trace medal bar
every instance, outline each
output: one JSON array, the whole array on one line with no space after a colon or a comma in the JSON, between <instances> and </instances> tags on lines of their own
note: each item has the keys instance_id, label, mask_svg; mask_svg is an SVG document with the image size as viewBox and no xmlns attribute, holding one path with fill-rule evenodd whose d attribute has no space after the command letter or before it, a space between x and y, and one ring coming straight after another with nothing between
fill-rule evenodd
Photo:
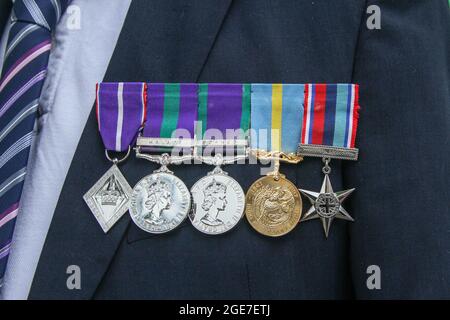
<instances>
[{"instance_id":1,"label":"medal bar","mask_svg":"<svg viewBox=\"0 0 450 320\"><path fill-rule=\"evenodd\" d=\"M106 158L114 164L83 197L105 233L113 226L128 209L135 224L144 231L157 234L173 230L188 217L195 228L208 235L218 235L233 229L245 214L250 225L261 234L273 237L283 236L293 230L299 222L317 218L321 219L325 235L329 235L331 223L335 218L354 221L341 204L355 189L334 192L329 175L331 159L358 160L358 151L355 145L359 106L358 101L358 86L351 84L249 84L102 83L97 86L96 111L99 129L105 148ZM322 157L324 178L320 192L299 189L280 172L280 163L297 164L308 157ZM245 160L250 157L273 163L273 170L252 184L246 195L236 180L223 170L221 166ZM127 159L135 142L136 157L157 163L161 166L139 181L132 190L117 165ZM213 170L194 184L190 190L167 166L174 164L189 163L193 161L214 166ZM312 203L311 207L303 216L301 192ZM110 152L126 153L121 157L111 157Z\"/></svg>"}]
</instances>

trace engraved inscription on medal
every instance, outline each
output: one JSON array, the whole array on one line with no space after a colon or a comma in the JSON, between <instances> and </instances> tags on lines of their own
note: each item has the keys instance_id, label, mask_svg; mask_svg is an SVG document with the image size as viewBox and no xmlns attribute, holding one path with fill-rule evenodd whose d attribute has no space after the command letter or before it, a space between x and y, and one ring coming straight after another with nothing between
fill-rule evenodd
<instances>
[{"instance_id":1,"label":"engraved inscription on medal","mask_svg":"<svg viewBox=\"0 0 450 320\"><path fill-rule=\"evenodd\" d=\"M131 188L118 168L114 164L97 182L83 197L105 233L117 222L128 209L128 204L131 192Z\"/></svg>"}]
</instances>

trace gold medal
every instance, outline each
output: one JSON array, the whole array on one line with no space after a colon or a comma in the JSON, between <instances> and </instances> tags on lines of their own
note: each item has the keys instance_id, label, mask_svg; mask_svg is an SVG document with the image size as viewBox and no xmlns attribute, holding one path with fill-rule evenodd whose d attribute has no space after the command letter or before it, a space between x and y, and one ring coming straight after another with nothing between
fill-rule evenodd
<instances>
[{"instance_id":1,"label":"gold medal","mask_svg":"<svg viewBox=\"0 0 450 320\"><path fill-rule=\"evenodd\" d=\"M302 202L300 194L296 186L282 175L280 175L277 180L274 176L266 176L259 179L252 184L246 195L246 206L245 213L248 220L251 225L255 230L264 235L274 237L282 236L293 230L300 220L302 209Z\"/></svg>"},{"instance_id":2,"label":"gold medal","mask_svg":"<svg viewBox=\"0 0 450 320\"><path fill-rule=\"evenodd\" d=\"M252 130L250 155L264 162L269 161L273 163L275 170L252 184L246 196L246 216L251 226L258 232L267 236L278 237L287 234L295 228L300 220L302 212L302 202L300 193L296 186L279 173L280 162L292 164L298 164L303 158L296 154L297 147L300 137L303 111L304 91L304 85L298 84L252 84L251 105L251 121Z\"/></svg>"},{"instance_id":3,"label":"gold medal","mask_svg":"<svg viewBox=\"0 0 450 320\"><path fill-rule=\"evenodd\" d=\"M266 176L259 179L251 185L246 195L246 204L245 213L248 221L255 230L264 235L274 237L282 236L290 232L296 227L300 220L302 212L302 201L300 193L296 186L283 175L279 173L279 161L294 163L301 161L301 157L291 158L288 161L286 155L280 156L280 153L274 156L274 153L262 155L259 151L255 155L259 158L272 158L275 162L274 171Z\"/></svg>"}]
</instances>

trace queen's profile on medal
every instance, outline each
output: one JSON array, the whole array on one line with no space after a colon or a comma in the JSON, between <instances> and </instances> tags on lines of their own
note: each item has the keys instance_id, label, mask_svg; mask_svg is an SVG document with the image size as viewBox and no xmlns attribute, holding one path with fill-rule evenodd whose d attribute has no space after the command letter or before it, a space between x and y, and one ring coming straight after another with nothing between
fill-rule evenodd
<instances>
[{"instance_id":1,"label":"queen's profile on medal","mask_svg":"<svg viewBox=\"0 0 450 320\"><path fill-rule=\"evenodd\" d=\"M170 209L172 199L171 198L171 191L166 183L161 181L159 178L154 183L148 186L147 191L147 197L143 197L141 201L143 202L142 207L144 210L142 213L143 218L148 222L156 225L160 225L164 222L164 218L163 214L164 210Z\"/></svg>"},{"instance_id":2,"label":"queen's profile on medal","mask_svg":"<svg viewBox=\"0 0 450 320\"><path fill-rule=\"evenodd\" d=\"M205 224L211 226L217 226L223 224L223 221L219 218L219 214L225 210L227 204L226 195L227 188L224 184L220 183L213 179L213 181L207 186L203 192L204 196L203 202L201 207L205 214L200 220Z\"/></svg>"},{"instance_id":3,"label":"queen's profile on medal","mask_svg":"<svg viewBox=\"0 0 450 320\"><path fill-rule=\"evenodd\" d=\"M183 182L171 173L160 172L156 172L141 179L135 186L131 195L129 212L132 219L138 227L149 233L164 233L172 230L182 223L187 216L190 206L190 196L189 191Z\"/></svg>"},{"instance_id":4,"label":"queen's profile on medal","mask_svg":"<svg viewBox=\"0 0 450 320\"><path fill-rule=\"evenodd\" d=\"M194 202L192 210L189 215L190 220L195 228L204 233L212 235L216 235L224 233L234 228L243 216L245 195L242 189L236 181L225 173L216 173L205 176L195 183L191 190L193 202Z\"/></svg>"}]
</instances>

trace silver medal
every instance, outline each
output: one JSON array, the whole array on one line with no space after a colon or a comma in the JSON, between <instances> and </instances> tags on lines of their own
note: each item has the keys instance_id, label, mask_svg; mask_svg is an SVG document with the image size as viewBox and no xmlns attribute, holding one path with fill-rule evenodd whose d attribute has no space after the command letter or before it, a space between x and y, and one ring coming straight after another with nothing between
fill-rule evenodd
<instances>
[{"instance_id":1,"label":"silver medal","mask_svg":"<svg viewBox=\"0 0 450 320\"><path fill-rule=\"evenodd\" d=\"M128 205L132 189L118 168L115 163L96 183L83 197L84 200L87 204L105 233L121 218L128 209Z\"/></svg>"},{"instance_id":2,"label":"silver medal","mask_svg":"<svg viewBox=\"0 0 450 320\"><path fill-rule=\"evenodd\" d=\"M189 217L194 227L200 231L207 234L214 235L225 233L237 225L243 216L245 204L245 195L243 190L236 180L230 177L219 168L215 170L195 183L191 190L193 201L193 206L191 211Z\"/></svg>"},{"instance_id":3,"label":"silver medal","mask_svg":"<svg viewBox=\"0 0 450 320\"><path fill-rule=\"evenodd\" d=\"M176 176L168 172L156 172L145 177L138 182L132 191L129 211L132 219L137 226L146 232L158 234L167 232L172 230L181 224L187 216L190 206L191 199L189 191L185 184Z\"/></svg>"},{"instance_id":4,"label":"silver medal","mask_svg":"<svg viewBox=\"0 0 450 320\"><path fill-rule=\"evenodd\" d=\"M326 238L328 238L331 224L335 218L354 222L354 220L347 211L343 208L342 203L355 189L351 189L335 192L333 189L329 176L331 169L329 165L330 159L328 156L323 159L325 166L321 169L325 176L320 191L316 192L302 189L298 189L302 194L308 198L312 205L310 209L305 214L301 220L304 221L319 218L322 222L322 223Z\"/></svg>"}]
</instances>

